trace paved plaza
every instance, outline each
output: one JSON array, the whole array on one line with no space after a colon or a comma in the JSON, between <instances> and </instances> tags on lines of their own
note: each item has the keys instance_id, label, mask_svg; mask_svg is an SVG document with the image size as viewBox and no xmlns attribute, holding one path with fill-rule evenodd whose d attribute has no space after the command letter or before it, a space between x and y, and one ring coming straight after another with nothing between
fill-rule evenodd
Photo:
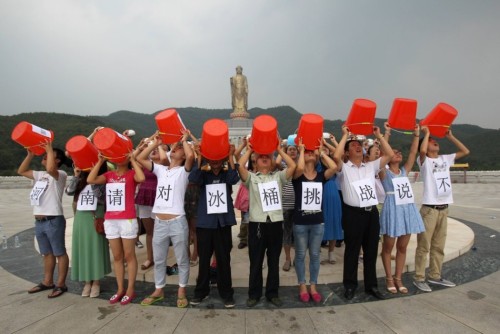
<instances>
[{"instance_id":1,"label":"paved plaza","mask_svg":"<svg viewBox=\"0 0 500 334\"><path fill-rule=\"evenodd\" d=\"M214 287L207 301L194 308L180 309L174 308L177 276L168 276L165 301L158 306L143 307L137 304L153 287L152 271L139 271L136 284L139 297L133 304L126 306L110 305L106 298L114 293L115 283L112 275L103 281L102 299L81 298L81 284L67 280L70 292L56 299L47 299L47 293L28 294L27 290L40 281L42 274L42 261L34 244L32 212L28 200L29 189L0 189L0 208L2 231L8 238L9 249L0 250L0 333L119 333L153 332L164 333L260 333L265 332L282 333L443 333L497 333L500 325L500 275L498 268L500 261L499 233L500 211L500 193L496 184L454 184L455 204L450 207L450 219L443 276L457 282L456 288L436 288L431 294L418 291L411 285L415 247L414 236L408 248L408 261L404 281L410 292L407 297L393 296L384 301L377 301L363 293L362 283L353 301L343 299L341 283L343 247L336 249L337 261L336 265L321 265L319 287L325 299L321 306L307 305L298 302L295 271L280 271L281 287L279 292L285 304L281 309L262 301L255 309L247 309L245 304L248 281L248 260L247 249L240 250L234 247L232 253L233 282L235 287L236 309L224 310ZM67 240L70 240L72 223L71 198L67 195L64 200L65 212L68 221ZM197 274L197 267L192 267L187 297L192 294ZM384 292L383 269L380 260L377 265L380 290ZM145 249L137 249L139 264L145 259ZM422 183L414 183L415 194L422 194ZM238 228L233 228L233 244L237 245ZM13 247L16 234L20 243L20 248ZM175 259L170 254L167 264L172 265ZM322 258L327 256L327 250L322 248ZM362 279L362 264L358 276ZM68 254L71 246L68 242Z\"/></svg>"}]
</instances>

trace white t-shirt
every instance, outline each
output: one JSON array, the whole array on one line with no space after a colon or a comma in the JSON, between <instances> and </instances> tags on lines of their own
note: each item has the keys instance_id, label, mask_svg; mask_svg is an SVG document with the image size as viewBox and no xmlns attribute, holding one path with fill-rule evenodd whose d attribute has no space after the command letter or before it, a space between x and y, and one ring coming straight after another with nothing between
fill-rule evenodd
<instances>
[{"instance_id":1,"label":"white t-shirt","mask_svg":"<svg viewBox=\"0 0 500 334\"><path fill-rule=\"evenodd\" d=\"M47 186L39 201L39 205L33 205L33 215L56 216L64 215L63 214L62 198L67 178L66 172L58 169L59 175L58 180L55 180L50 174L45 171L33 171L34 182L43 181L47 182Z\"/></svg>"},{"instance_id":2,"label":"white t-shirt","mask_svg":"<svg viewBox=\"0 0 500 334\"><path fill-rule=\"evenodd\" d=\"M153 163L153 172L157 177L158 180L155 200L152 212L155 214L185 215L184 204L184 199L186 190L189 180L188 181L189 172L187 172L183 166L171 168L161 165Z\"/></svg>"},{"instance_id":3,"label":"white t-shirt","mask_svg":"<svg viewBox=\"0 0 500 334\"><path fill-rule=\"evenodd\" d=\"M435 205L449 204L453 203L450 173L450 168L454 163L456 154L450 154L448 155L439 155L438 158L432 158L426 157L423 164L420 163L420 157L416 158L420 169L420 175L423 181L424 189L422 204Z\"/></svg>"},{"instance_id":4,"label":"white t-shirt","mask_svg":"<svg viewBox=\"0 0 500 334\"><path fill-rule=\"evenodd\" d=\"M380 169L380 157L376 161L364 162L358 167L350 161L348 161L342 165L342 169L338 174L338 178L343 198L344 203L350 206L357 207L362 207L367 206L362 204L353 184L353 182L370 179L373 184L373 193L371 192L367 195L376 197L375 184L375 176Z\"/></svg>"}]
</instances>

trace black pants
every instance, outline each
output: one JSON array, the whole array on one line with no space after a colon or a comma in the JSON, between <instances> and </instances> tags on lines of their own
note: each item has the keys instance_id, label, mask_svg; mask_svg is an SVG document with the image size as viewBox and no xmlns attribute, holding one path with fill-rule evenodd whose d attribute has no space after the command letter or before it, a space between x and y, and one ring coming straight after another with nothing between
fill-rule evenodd
<instances>
[{"instance_id":1,"label":"black pants","mask_svg":"<svg viewBox=\"0 0 500 334\"><path fill-rule=\"evenodd\" d=\"M364 284L366 290L377 287L376 266L380 229L378 209L374 205L371 211L365 211L362 209L343 205L342 222L344 233L345 250L344 259L343 283L345 288L357 288L358 282L357 283L358 260L361 246L363 250Z\"/></svg>"},{"instance_id":2,"label":"black pants","mask_svg":"<svg viewBox=\"0 0 500 334\"><path fill-rule=\"evenodd\" d=\"M194 293L195 297L202 298L208 295L210 291L210 265L212 254L215 253L217 264L217 286L220 297L224 300L233 297L234 291L232 287L232 282L230 261L231 259L230 254L232 247L232 239L231 226L226 226L215 229L199 228L196 229L198 247L199 261L199 272L196 287Z\"/></svg>"},{"instance_id":3,"label":"black pants","mask_svg":"<svg viewBox=\"0 0 500 334\"><path fill-rule=\"evenodd\" d=\"M249 289L248 294L250 299L259 299L262 295L263 282L262 267L265 255L267 254L268 274L266 284L266 290L265 294L266 298L270 299L274 297L278 297L279 281L279 260L282 247L283 231L282 227L283 221L277 222L268 222L264 223L250 222L248 234L248 245L250 264Z\"/></svg>"}]
</instances>

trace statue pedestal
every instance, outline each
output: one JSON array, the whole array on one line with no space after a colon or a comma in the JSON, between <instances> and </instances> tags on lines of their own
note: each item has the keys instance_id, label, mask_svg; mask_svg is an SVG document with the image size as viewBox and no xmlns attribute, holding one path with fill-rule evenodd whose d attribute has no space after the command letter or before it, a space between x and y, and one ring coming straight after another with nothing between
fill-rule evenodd
<instances>
[{"instance_id":1,"label":"statue pedestal","mask_svg":"<svg viewBox=\"0 0 500 334\"><path fill-rule=\"evenodd\" d=\"M252 130L253 120L251 119L239 119L233 118L235 119L226 119L225 121L228 126L229 130L229 137L230 143L235 145L237 148L241 142L243 137L250 135Z\"/></svg>"}]
</instances>

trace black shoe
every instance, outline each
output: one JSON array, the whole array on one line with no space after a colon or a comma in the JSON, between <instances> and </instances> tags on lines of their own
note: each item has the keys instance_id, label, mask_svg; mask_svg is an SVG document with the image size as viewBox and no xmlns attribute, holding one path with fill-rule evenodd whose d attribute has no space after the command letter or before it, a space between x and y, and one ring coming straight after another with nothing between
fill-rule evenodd
<instances>
[{"instance_id":1,"label":"black shoe","mask_svg":"<svg viewBox=\"0 0 500 334\"><path fill-rule=\"evenodd\" d=\"M380 300L384 300L387 298L376 288L372 288L365 291L367 294L371 295L376 298Z\"/></svg>"},{"instance_id":2,"label":"black shoe","mask_svg":"<svg viewBox=\"0 0 500 334\"><path fill-rule=\"evenodd\" d=\"M355 293L355 289L351 288L346 288L345 290L344 297L348 300L352 300L354 297Z\"/></svg>"},{"instance_id":3,"label":"black shoe","mask_svg":"<svg viewBox=\"0 0 500 334\"><path fill-rule=\"evenodd\" d=\"M338 248L341 247L342 243L342 241L336 241L335 246L336 247Z\"/></svg>"},{"instance_id":4,"label":"black shoe","mask_svg":"<svg viewBox=\"0 0 500 334\"><path fill-rule=\"evenodd\" d=\"M204 300L208 298L208 296L203 296L205 297L194 297L190 299L190 304L193 305L197 305L199 304Z\"/></svg>"},{"instance_id":5,"label":"black shoe","mask_svg":"<svg viewBox=\"0 0 500 334\"><path fill-rule=\"evenodd\" d=\"M282 300L278 297L277 297L268 298L268 301L277 307L281 307L283 304Z\"/></svg>"},{"instance_id":6,"label":"black shoe","mask_svg":"<svg viewBox=\"0 0 500 334\"><path fill-rule=\"evenodd\" d=\"M227 309L236 307L235 306L235 302L233 298L234 297L231 297L227 299L224 302L224 307Z\"/></svg>"},{"instance_id":7,"label":"black shoe","mask_svg":"<svg viewBox=\"0 0 500 334\"><path fill-rule=\"evenodd\" d=\"M238 249L242 249L248 246L247 245L247 244L242 242L241 241L238 245Z\"/></svg>"},{"instance_id":8,"label":"black shoe","mask_svg":"<svg viewBox=\"0 0 500 334\"><path fill-rule=\"evenodd\" d=\"M246 303L247 307L251 307L250 308L255 306L259 301L259 299L250 298L248 299L247 299Z\"/></svg>"}]
</instances>

